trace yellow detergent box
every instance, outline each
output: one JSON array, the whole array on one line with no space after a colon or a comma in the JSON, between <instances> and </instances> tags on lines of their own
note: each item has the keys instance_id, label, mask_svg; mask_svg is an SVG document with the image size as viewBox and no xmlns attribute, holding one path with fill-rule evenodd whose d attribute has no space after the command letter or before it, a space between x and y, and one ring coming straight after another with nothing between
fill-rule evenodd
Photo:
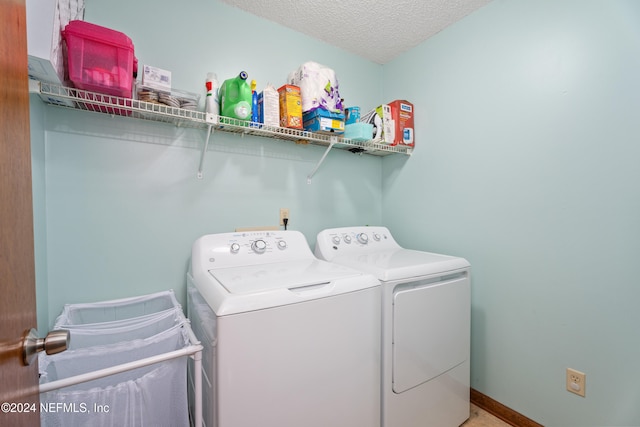
<instances>
[{"instance_id":1,"label":"yellow detergent box","mask_svg":"<svg viewBox=\"0 0 640 427\"><path fill-rule=\"evenodd\" d=\"M302 110L302 104L300 88L297 86L286 84L278 89L279 97L280 121L280 126L282 127L298 129L303 129Z\"/></svg>"}]
</instances>

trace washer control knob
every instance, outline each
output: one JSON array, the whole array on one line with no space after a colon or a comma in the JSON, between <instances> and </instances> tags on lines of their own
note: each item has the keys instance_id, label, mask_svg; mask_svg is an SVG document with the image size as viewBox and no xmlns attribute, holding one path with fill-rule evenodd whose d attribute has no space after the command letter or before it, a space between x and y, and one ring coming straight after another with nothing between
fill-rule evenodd
<instances>
[{"instance_id":1,"label":"washer control knob","mask_svg":"<svg viewBox=\"0 0 640 427\"><path fill-rule=\"evenodd\" d=\"M380 237L381 238L379 234L375 233L373 233L373 237L375 241L380 241Z\"/></svg>"},{"instance_id":2,"label":"washer control knob","mask_svg":"<svg viewBox=\"0 0 640 427\"><path fill-rule=\"evenodd\" d=\"M336 245L340 243L340 237L338 236L333 236L332 240L335 245L336 243Z\"/></svg>"},{"instance_id":3,"label":"washer control knob","mask_svg":"<svg viewBox=\"0 0 640 427\"><path fill-rule=\"evenodd\" d=\"M365 233L359 233L356 237L359 243L363 244L367 244L368 242L368 235Z\"/></svg>"},{"instance_id":4,"label":"washer control knob","mask_svg":"<svg viewBox=\"0 0 640 427\"><path fill-rule=\"evenodd\" d=\"M267 247L267 245L265 241L260 239L253 242L251 248L252 246L253 251L259 254L261 254L265 252Z\"/></svg>"},{"instance_id":5,"label":"washer control knob","mask_svg":"<svg viewBox=\"0 0 640 427\"><path fill-rule=\"evenodd\" d=\"M286 241L282 240L279 240L277 244L277 247L282 250L286 249L287 248L287 244Z\"/></svg>"},{"instance_id":6,"label":"washer control knob","mask_svg":"<svg viewBox=\"0 0 640 427\"><path fill-rule=\"evenodd\" d=\"M232 243L230 247L231 254L232 253L238 253L240 249L240 244L238 243Z\"/></svg>"},{"instance_id":7,"label":"washer control knob","mask_svg":"<svg viewBox=\"0 0 640 427\"><path fill-rule=\"evenodd\" d=\"M349 235L345 235L344 237L343 235L343 241L344 239L345 243L350 244L352 240L350 236Z\"/></svg>"}]
</instances>

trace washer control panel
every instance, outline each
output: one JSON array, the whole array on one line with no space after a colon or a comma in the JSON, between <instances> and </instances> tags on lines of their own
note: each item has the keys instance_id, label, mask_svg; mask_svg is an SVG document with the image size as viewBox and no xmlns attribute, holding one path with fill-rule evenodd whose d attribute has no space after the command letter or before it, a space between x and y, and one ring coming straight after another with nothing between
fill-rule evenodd
<instances>
[{"instance_id":1,"label":"washer control panel","mask_svg":"<svg viewBox=\"0 0 640 427\"><path fill-rule=\"evenodd\" d=\"M315 259L304 236L298 231L251 231L205 235L196 241L192 251L192 263L200 263L207 268L215 267L220 268L292 260L298 260L302 258Z\"/></svg>"},{"instance_id":2,"label":"washer control panel","mask_svg":"<svg viewBox=\"0 0 640 427\"><path fill-rule=\"evenodd\" d=\"M260 255L275 251L283 251L290 250L287 241L287 236L284 232L270 231L263 232L247 232L231 233L225 236L228 243L230 253L237 254L241 256ZM299 242L295 238L294 241Z\"/></svg>"},{"instance_id":3,"label":"washer control panel","mask_svg":"<svg viewBox=\"0 0 640 427\"><path fill-rule=\"evenodd\" d=\"M350 227L327 229L320 232L317 237L315 252L316 256L322 259L330 260L337 255L353 254L383 250L401 248L395 241L386 227L374 226L358 226L356 227Z\"/></svg>"}]
</instances>

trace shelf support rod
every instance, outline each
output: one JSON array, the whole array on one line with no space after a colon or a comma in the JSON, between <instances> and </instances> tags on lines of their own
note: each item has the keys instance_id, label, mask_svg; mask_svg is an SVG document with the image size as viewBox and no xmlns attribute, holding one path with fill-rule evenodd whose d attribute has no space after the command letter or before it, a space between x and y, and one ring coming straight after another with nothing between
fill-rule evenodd
<instances>
[{"instance_id":1,"label":"shelf support rod","mask_svg":"<svg viewBox=\"0 0 640 427\"><path fill-rule=\"evenodd\" d=\"M317 164L307 177L307 184L311 184L312 177L313 177L321 165L324 161L329 152L337 141L339 139L335 136L330 137L330 143L328 147L326 149L323 155Z\"/></svg>"},{"instance_id":2,"label":"shelf support rod","mask_svg":"<svg viewBox=\"0 0 640 427\"><path fill-rule=\"evenodd\" d=\"M213 131L213 125L210 124L208 127L206 141L203 147L201 154L198 171L197 176L198 180L203 178L203 168L204 158L207 151L211 135L212 135Z\"/></svg>"}]
</instances>

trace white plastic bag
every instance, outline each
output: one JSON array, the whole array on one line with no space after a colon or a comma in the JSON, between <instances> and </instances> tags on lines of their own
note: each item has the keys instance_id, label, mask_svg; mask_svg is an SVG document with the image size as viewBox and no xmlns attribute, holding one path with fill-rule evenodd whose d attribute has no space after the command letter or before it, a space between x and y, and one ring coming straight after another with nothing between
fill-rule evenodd
<instances>
[{"instance_id":1,"label":"white plastic bag","mask_svg":"<svg viewBox=\"0 0 640 427\"><path fill-rule=\"evenodd\" d=\"M41 394L41 421L43 427L82 426L154 427L161 425L188 426L188 411L186 373L187 355L179 358L127 371ZM152 337L98 346L85 347L53 355L39 354L40 384L46 383L181 349L188 344L187 325L177 325Z\"/></svg>"},{"instance_id":2,"label":"white plastic bag","mask_svg":"<svg viewBox=\"0 0 640 427\"><path fill-rule=\"evenodd\" d=\"M302 100L302 111L305 112L313 111L320 108L337 113L342 113L344 109L339 92L339 84L334 70L312 61L303 64L296 70L290 73L288 77L289 83L300 87Z\"/></svg>"},{"instance_id":3,"label":"white plastic bag","mask_svg":"<svg viewBox=\"0 0 640 427\"><path fill-rule=\"evenodd\" d=\"M60 325L74 325L105 322L128 319L155 313L180 306L175 297L173 290L169 290L146 295L120 299L90 303L66 304L62 312L56 320L54 329Z\"/></svg>"}]
</instances>

